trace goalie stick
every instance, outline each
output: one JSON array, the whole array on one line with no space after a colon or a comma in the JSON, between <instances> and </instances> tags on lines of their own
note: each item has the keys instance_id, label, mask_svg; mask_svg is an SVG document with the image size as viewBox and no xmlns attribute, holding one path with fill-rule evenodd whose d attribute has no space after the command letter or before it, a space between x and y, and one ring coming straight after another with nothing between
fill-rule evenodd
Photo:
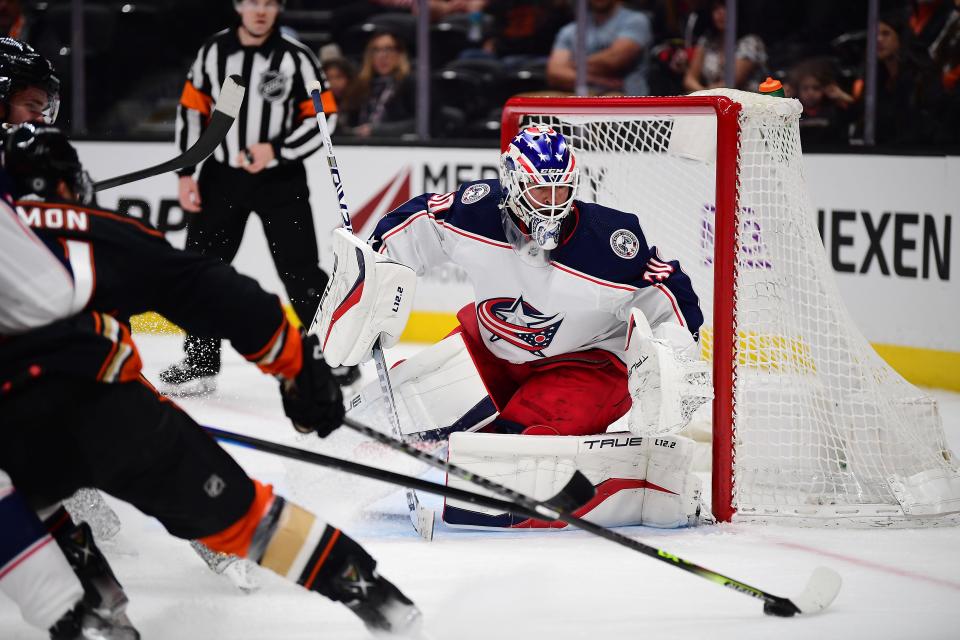
<instances>
[{"instance_id":1,"label":"goalie stick","mask_svg":"<svg viewBox=\"0 0 960 640\"><path fill-rule=\"evenodd\" d=\"M683 559L666 551L648 545L578 517L569 513L577 508L559 507L555 519L677 567L723 586L764 601L764 614L787 617L797 614L812 614L823 610L837 597L842 579L835 571L825 567L815 569L805 589L800 595L790 599L774 595ZM501 494L528 511L536 509L536 502L530 498L417 449L409 444L346 417L344 425L379 442L484 488Z\"/></svg>"},{"instance_id":2,"label":"goalie stick","mask_svg":"<svg viewBox=\"0 0 960 640\"><path fill-rule=\"evenodd\" d=\"M94 183L94 191L101 191L139 180L199 164L209 156L223 140L232 126L239 111L245 91L239 75L231 75L224 81L211 118L203 133L192 146L179 156L158 165Z\"/></svg>"},{"instance_id":3,"label":"goalie stick","mask_svg":"<svg viewBox=\"0 0 960 640\"><path fill-rule=\"evenodd\" d=\"M314 107L316 119L326 152L327 163L337 198L343 228L349 232L354 233L344 193L343 185L326 120L321 97L322 84L316 80L309 88ZM373 345L373 354L380 386L392 432L399 438L401 434L400 424L381 344L379 337ZM435 523L435 515L433 511L422 506L414 490L408 487L405 493L412 525L419 535L427 541L432 540ZM311 325L311 331L320 313L319 307ZM320 303L321 307L326 296L325 291Z\"/></svg>"},{"instance_id":4,"label":"goalie stick","mask_svg":"<svg viewBox=\"0 0 960 640\"><path fill-rule=\"evenodd\" d=\"M509 500L503 500L312 452L210 427L203 427L206 431L219 440L350 473L407 487L411 487L453 499L526 517L560 521L686 571L715 583L764 602L764 614L782 617L790 617L797 614L815 614L827 608L837 596L841 585L841 577L834 571L825 567L816 567L803 592L792 598L777 596L686 560L664 550L651 546L575 516L570 513L590 499L595 489L578 470L560 493L546 501L540 501L504 488L517 498ZM391 447L419 458L432 457L382 433L372 430L375 438ZM471 474L473 483L484 479L491 487L498 484ZM365 426L350 420L354 425Z\"/></svg>"}]
</instances>

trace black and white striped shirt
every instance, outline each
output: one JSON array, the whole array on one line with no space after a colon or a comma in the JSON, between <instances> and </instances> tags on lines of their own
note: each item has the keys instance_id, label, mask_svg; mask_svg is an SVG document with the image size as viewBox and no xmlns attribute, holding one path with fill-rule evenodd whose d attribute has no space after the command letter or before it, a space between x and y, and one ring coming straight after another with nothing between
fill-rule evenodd
<instances>
[{"instance_id":1,"label":"black and white striped shirt","mask_svg":"<svg viewBox=\"0 0 960 640\"><path fill-rule=\"evenodd\" d=\"M207 123L225 78L234 74L241 76L246 92L237 120L222 144L214 151L213 160L237 167L237 154L255 143L266 142L273 144L277 163L303 160L322 145L308 88L318 77L324 86L323 98L326 113L335 113L336 107L316 57L308 47L277 30L259 47L244 47L239 41L236 27L217 32L201 48L189 72L178 108L176 131L176 140L181 151L185 151L197 140ZM180 170L179 175L192 175L195 167Z\"/></svg>"}]
</instances>

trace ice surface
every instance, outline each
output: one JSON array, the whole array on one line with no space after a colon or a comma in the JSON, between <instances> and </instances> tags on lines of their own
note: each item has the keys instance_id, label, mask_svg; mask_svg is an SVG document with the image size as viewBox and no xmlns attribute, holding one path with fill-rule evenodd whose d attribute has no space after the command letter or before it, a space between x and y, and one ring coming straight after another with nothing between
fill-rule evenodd
<instances>
[{"instance_id":1,"label":"ice surface","mask_svg":"<svg viewBox=\"0 0 960 640\"><path fill-rule=\"evenodd\" d=\"M820 616L779 619L762 615L762 603L590 535L575 531L485 533L452 531L438 521L434 542L423 542L410 527L402 493L378 482L351 477L249 450L228 447L249 472L353 534L379 560L381 571L413 598L424 612L427 632L433 640L508 639L778 638L958 638L960 627L960 528L913 530L822 530L740 524L671 531L631 528L621 532L780 596L798 595L816 566L827 565L842 574L843 586L835 603ZM146 639L276 639L324 638L338 640L369 638L358 619L345 609L261 570L262 590L245 596L222 577L214 575L185 542L170 537L158 523L110 497L124 524L121 533L103 547L131 599L129 615ZM283 417L276 383L227 349L218 391L210 398L179 402L201 423L410 472L421 471L415 464L388 455L343 428L325 442L298 437ZM178 336L137 336L148 377L155 379L160 368L182 357ZM26 626L10 601L0 597L0 640L46 638L46 634ZM937 391L951 447L960 453L960 395ZM401 357L412 348L404 345L387 353L388 361ZM427 496L424 502L439 507L440 502ZM372 367L364 378L374 379Z\"/></svg>"}]
</instances>

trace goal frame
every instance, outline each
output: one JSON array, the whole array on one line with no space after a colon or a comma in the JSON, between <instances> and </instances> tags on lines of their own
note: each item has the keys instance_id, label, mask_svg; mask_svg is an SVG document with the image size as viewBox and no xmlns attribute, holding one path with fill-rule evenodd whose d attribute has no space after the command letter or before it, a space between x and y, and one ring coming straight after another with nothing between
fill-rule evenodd
<instances>
[{"instance_id":1,"label":"goal frame","mask_svg":"<svg viewBox=\"0 0 960 640\"><path fill-rule=\"evenodd\" d=\"M735 407L736 295L737 257L739 250L739 174L741 133L739 119L742 105L726 96L685 96L681 97L525 97L511 98L504 107L501 120L501 151L505 151L518 130L522 116L543 112L558 115L616 115L626 113L642 115L714 115L716 119L716 153L713 338L713 360L712 365L714 396L712 403L712 511L718 521L730 522L736 511L733 505L733 465L734 461L733 424Z\"/></svg>"}]
</instances>

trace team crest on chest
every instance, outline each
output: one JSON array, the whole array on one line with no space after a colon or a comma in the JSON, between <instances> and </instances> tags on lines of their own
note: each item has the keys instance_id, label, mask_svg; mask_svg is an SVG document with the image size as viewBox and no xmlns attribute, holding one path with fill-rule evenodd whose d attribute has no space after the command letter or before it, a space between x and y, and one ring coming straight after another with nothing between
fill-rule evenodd
<instances>
[{"instance_id":1,"label":"team crest on chest","mask_svg":"<svg viewBox=\"0 0 960 640\"><path fill-rule=\"evenodd\" d=\"M610 244L613 251L622 258L631 259L637 256L639 252L640 244L636 235L631 231L624 229L619 229L612 234L610 238Z\"/></svg>"},{"instance_id":2,"label":"team crest on chest","mask_svg":"<svg viewBox=\"0 0 960 640\"><path fill-rule=\"evenodd\" d=\"M488 194L490 193L490 186L484 183L479 183L470 186L465 189L461 197L461 202L466 205L472 204L480 200Z\"/></svg>"},{"instance_id":3,"label":"team crest on chest","mask_svg":"<svg viewBox=\"0 0 960 640\"><path fill-rule=\"evenodd\" d=\"M490 341L495 342L500 339L540 357L547 357L541 352L550 346L563 320L560 314L548 316L541 313L531 305L525 302L522 297L516 298L503 297L487 299L477 305L477 313L480 324L492 333Z\"/></svg>"},{"instance_id":4,"label":"team crest on chest","mask_svg":"<svg viewBox=\"0 0 960 640\"><path fill-rule=\"evenodd\" d=\"M270 102L279 102L284 100L289 94L292 82L291 77L277 70L270 69L261 74L258 90L261 97Z\"/></svg>"}]
</instances>

